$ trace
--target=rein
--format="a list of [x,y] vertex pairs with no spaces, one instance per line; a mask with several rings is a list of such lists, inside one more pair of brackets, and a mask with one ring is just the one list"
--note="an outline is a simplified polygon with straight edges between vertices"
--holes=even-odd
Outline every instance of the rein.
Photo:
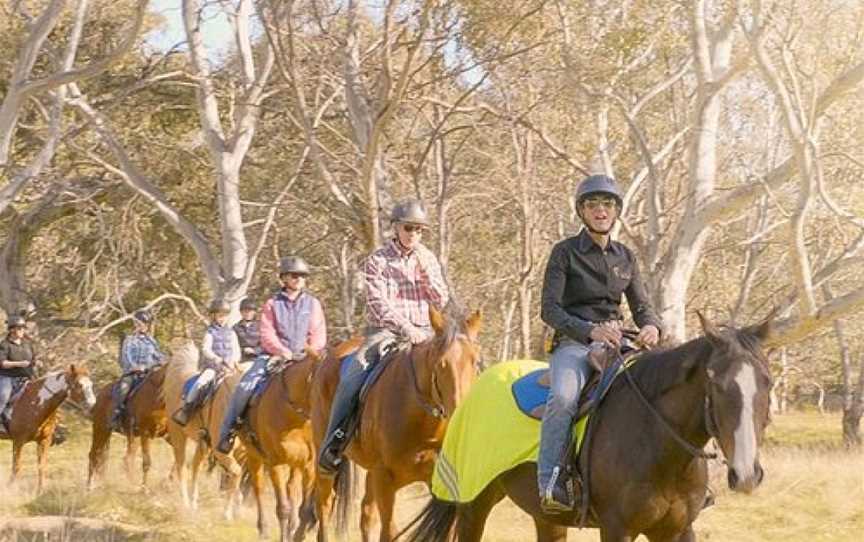
[[[717,459],[717,453],[707,453],[701,448],[696,447],[681,436],[678,433],[644,395],[632,376],[627,365],[622,363],[623,367],[623,371],[629,384],[648,411],[652,413],[661,425],[684,450],[694,457],[706,459]],[[713,404],[710,399],[710,393],[706,393],[705,405],[706,425],[710,438],[716,438],[715,433],[709,426],[714,423],[714,417]],[[617,355],[620,360],[622,354],[618,353]]]
[[[414,359],[409,353],[409,364],[411,372],[412,382],[415,394],[422,408],[430,415],[437,419],[443,420],[447,419],[443,406],[430,402],[422,393],[419,388]],[[437,378],[434,371],[432,371],[432,383],[433,391],[438,388],[437,382]]]

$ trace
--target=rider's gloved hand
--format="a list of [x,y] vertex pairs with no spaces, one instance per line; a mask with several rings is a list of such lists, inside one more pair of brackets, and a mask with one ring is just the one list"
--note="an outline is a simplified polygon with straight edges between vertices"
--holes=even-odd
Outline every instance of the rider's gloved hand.
[[402,331],[404,336],[410,343],[415,345],[421,343],[425,341],[429,338],[427,333],[426,333],[419,328],[415,326],[409,324],[404,327]]

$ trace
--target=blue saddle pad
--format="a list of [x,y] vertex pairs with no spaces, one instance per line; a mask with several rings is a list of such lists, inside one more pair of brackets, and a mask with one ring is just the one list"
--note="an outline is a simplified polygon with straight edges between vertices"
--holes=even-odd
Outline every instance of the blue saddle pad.
[[518,408],[525,414],[530,417],[534,417],[533,411],[542,405],[546,404],[550,392],[550,388],[539,383],[539,379],[550,370],[545,368],[533,371],[519,378],[512,384],[511,389]]
[[192,388],[197,381],[201,373],[196,373],[185,381],[182,390],[182,398],[185,399]]

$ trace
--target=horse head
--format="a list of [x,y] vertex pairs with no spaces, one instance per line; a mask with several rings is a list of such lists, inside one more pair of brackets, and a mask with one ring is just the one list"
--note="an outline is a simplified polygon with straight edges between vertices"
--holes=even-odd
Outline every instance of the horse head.
[[773,316],[759,325],[740,329],[730,328],[719,328],[699,313],[700,322],[712,350],[705,366],[707,381],[705,414],[708,433],[716,439],[728,464],[728,484],[731,489],[749,493],[761,483],[764,473],[759,461],[758,450],[766,427],[770,421],[770,391],[772,382],[766,359],[760,348],[770,333]]
[[430,319],[435,335],[425,352],[425,358],[430,375],[431,399],[442,410],[445,417],[450,417],[467,392],[478,374],[480,366],[480,358],[479,347],[476,340],[480,330],[482,318],[480,311],[475,311],[466,318],[456,317],[447,317],[430,306]]
[[96,397],[93,390],[93,384],[86,367],[81,365],[70,364],[68,368],[64,371],[64,375],[69,395],[72,401],[80,405],[86,405],[87,411],[90,411],[96,403]]

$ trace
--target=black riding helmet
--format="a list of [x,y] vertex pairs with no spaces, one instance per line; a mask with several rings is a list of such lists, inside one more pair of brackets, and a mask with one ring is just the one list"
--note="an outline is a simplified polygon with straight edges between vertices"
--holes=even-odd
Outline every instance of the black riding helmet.
[[145,309],[138,309],[133,314],[133,319],[144,324],[150,325],[153,321],[153,315],[149,310]]
[[578,207],[587,198],[593,195],[607,195],[613,197],[617,202],[619,209],[623,208],[623,197],[617,184],[614,179],[605,175],[591,175],[582,181],[579,185],[576,192],[576,202]]
[[10,330],[17,328],[22,328],[26,327],[26,320],[23,316],[15,314],[17,315],[10,315],[7,320],[7,328]]
[[286,274],[291,273],[305,276],[310,274],[310,268],[304,259],[298,256],[288,256],[280,259],[279,272],[280,276]]
[[242,311],[249,310],[253,310],[257,311],[257,305],[255,301],[249,298],[244,298],[240,304],[240,310]]
[[225,301],[221,299],[214,299],[209,306],[209,314],[226,314],[230,313],[230,304]]

